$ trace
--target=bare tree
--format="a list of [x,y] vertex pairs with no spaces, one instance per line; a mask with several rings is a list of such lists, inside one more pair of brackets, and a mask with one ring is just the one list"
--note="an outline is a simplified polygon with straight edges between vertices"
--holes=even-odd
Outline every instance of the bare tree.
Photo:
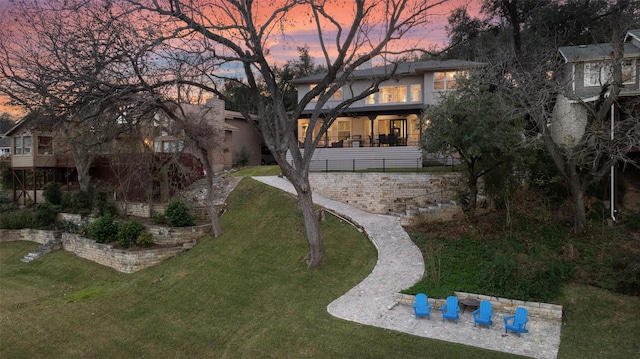
[[557,61],[557,43],[549,37],[547,46],[540,46],[540,42],[525,44],[523,32],[532,38],[536,30],[527,28],[521,7],[526,1],[511,0],[507,1],[491,1],[507,20],[511,28],[513,52],[504,56],[505,71],[512,82],[509,86],[534,127],[535,133],[540,136],[556,166],[566,181],[571,195],[575,211],[574,232],[583,232],[586,226],[585,193],[589,186],[601,180],[609,171],[611,167],[619,163],[630,164],[634,163],[628,156],[631,149],[640,142],[637,101],[622,101],[621,92],[623,85],[622,71],[624,27],[630,24],[625,20],[637,18],[637,9],[632,8],[629,1],[623,0],[608,3],[601,14],[592,18],[608,17],[611,36],[612,53],[609,60],[612,76],[610,80],[603,83],[596,101],[582,102],[584,111],[583,130],[572,142],[563,141],[557,133],[559,118],[554,115],[554,108],[562,98],[564,85],[556,75],[562,73]]
[[[413,48],[409,42],[393,47],[406,34],[425,25],[431,9],[447,1],[397,0],[356,0],[352,2],[305,0],[277,0],[267,5],[253,1],[215,0],[211,1],[153,0],[128,0],[133,4],[164,24],[171,22],[182,40],[190,44],[186,48],[199,50],[197,54],[192,53],[190,59],[209,60],[199,62],[201,77],[192,83],[214,93],[227,102],[221,87],[215,85],[232,79],[219,69],[221,65],[235,64],[242,73],[243,81],[235,80],[238,85],[245,85],[257,105],[257,123],[248,110],[239,108],[244,117],[258,128],[280,166],[282,172],[290,181],[296,190],[305,225],[309,251],[306,257],[310,268],[324,266],[326,259],[321,231],[313,205],[308,177],[309,165],[316,146],[334,121],[349,105],[377,91],[379,83],[387,79],[382,77],[372,81],[369,88],[345,100],[327,113],[323,108],[336,91],[349,83],[351,73],[359,66],[379,55],[391,56]],[[270,57],[269,42],[279,35],[284,33],[295,25],[311,24],[322,53],[322,64],[326,69],[326,74],[311,91],[304,96],[291,111],[287,111],[282,88]],[[313,98],[317,98],[303,145],[299,148],[295,133],[298,117]],[[312,130],[316,124],[321,124],[321,131],[314,136]],[[265,85],[268,98],[262,98],[261,82]],[[292,164],[286,161],[287,150],[292,154]],[[391,65],[386,78],[391,76],[395,68]]]
[[154,43],[147,42],[142,28],[137,28],[129,21],[122,21],[129,14],[125,8],[115,8],[113,0],[84,1],[80,0],[49,0],[39,1],[23,0],[12,3],[12,7],[1,15],[0,21],[4,32],[0,40],[0,92],[9,97],[11,104],[23,107],[26,111],[41,113],[51,127],[57,126],[66,137],[75,161],[81,189],[88,191],[90,185],[89,168],[96,155],[126,128],[118,123],[124,108],[138,105],[143,98],[138,96],[141,87],[136,86],[139,75],[148,73],[147,62],[151,60],[148,54]]

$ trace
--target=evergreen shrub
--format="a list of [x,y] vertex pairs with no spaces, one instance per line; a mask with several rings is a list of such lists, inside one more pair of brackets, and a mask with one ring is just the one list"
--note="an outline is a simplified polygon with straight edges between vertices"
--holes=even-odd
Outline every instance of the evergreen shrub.
[[165,216],[167,220],[168,225],[172,227],[180,227],[191,226],[195,224],[195,218],[190,212],[190,208],[182,201],[178,199],[174,199],[168,203],[167,207],[165,211]]

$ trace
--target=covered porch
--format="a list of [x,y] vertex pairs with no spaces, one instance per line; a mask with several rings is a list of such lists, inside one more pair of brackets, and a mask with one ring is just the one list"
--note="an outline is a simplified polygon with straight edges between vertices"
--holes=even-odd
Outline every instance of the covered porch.
[[[320,148],[365,147],[384,147],[407,146],[419,147],[421,134],[419,115],[422,109],[421,105],[408,107],[404,106],[373,106],[365,111],[353,111],[345,113],[336,119],[318,144]],[[310,125],[309,118],[299,118],[298,123],[298,139],[300,143],[304,143],[304,137]],[[313,128],[314,137],[320,132],[324,122],[320,119]]]

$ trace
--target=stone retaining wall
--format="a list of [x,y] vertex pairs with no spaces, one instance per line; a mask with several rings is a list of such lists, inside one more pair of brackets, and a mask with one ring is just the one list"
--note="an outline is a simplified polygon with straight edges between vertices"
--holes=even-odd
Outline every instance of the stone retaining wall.
[[[62,248],[78,256],[109,267],[124,273],[132,273],[148,267],[154,266],[191,248],[196,244],[197,239],[202,237],[210,231],[210,225],[170,228],[158,226],[149,226],[148,230],[152,233],[154,243],[169,246],[164,248],[134,250],[136,251],[116,249],[111,245],[98,243],[93,240],[69,233],[62,233]],[[0,228],[0,242],[17,241],[17,240],[30,241],[44,244],[55,239],[56,235],[60,235],[60,231],[54,231],[31,229],[9,230]]]
[[309,174],[310,185],[313,191],[325,197],[355,206],[373,213],[386,214],[390,212],[401,213],[405,211],[405,201],[411,200],[414,206],[426,206],[435,202],[442,203],[454,200],[454,191],[451,191],[459,180],[460,174],[454,173],[441,174],[409,173],[322,173],[314,172]]
[[147,230],[152,234],[154,243],[161,245],[178,245],[193,242],[195,238],[203,237],[211,231],[211,225],[205,225],[182,227],[172,227],[148,225]]
[[42,244],[55,239],[56,235],[55,231],[44,230],[34,229],[22,229],[14,230],[4,229],[0,229],[0,242],[17,241],[17,240],[28,241],[36,242]]
[[[457,297],[461,300],[471,298],[481,301],[486,300],[491,301],[494,312],[499,311],[507,313],[515,313],[516,307],[523,307],[527,308],[529,315],[541,318],[558,321],[562,321],[562,306],[553,304],[534,302],[530,302],[489,296],[477,294],[461,292],[454,292]],[[393,298],[397,303],[405,305],[413,305],[416,296],[398,293]],[[434,309],[439,308],[446,303],[446,299],[437,299],[429,298],[428,301],[433,305]]]
[[183,246],[134,251],[115,249],[111,245],[107,244],[96,243],[94,240],[81,237],[75,234],[63,233],[63,249],[75,254],[79,257],[87,259],[99,264],[107,266],[124,273],[132,273],[151,266],[157,265],[167,259],[174,257],[188,248],[182,247]]

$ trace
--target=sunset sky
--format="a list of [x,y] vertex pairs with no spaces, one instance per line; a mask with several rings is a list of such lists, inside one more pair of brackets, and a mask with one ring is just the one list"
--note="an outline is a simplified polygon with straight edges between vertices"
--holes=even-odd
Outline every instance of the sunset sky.
[[[281,66],[287,61],[298,57],[297,46],[309,46],[311,56],[317,61],[322,60],[317,30],[309,18],[302,15],[295,16],[289,27],[284,29],[285,36],[274,34],[270,37],[269,50],[270,59],[274,64]],[[480,7],[480,1],[462,0],[449,0],[444,4],[429,11],[429,24],[418,31],[407,33],[401,42],[401,46],[407,46],[428,49],[433,47],[442,48],[448,41],[445,28],[450,11],[457,7],[468,4],[470,13],[474,14],[478,12]],[[351,1],[345,1],[339,8],[326,10],[331,14],[343,15],[349,18]],[[17,116],[16,111],[4,106],[4,101],[0,98],[0,112],[9,112],[13,115]],[[4,13],[11,5],[8,0],[0,0],[0,13]],[[262,13],[257,16],[267,16],[272,15],[266,5]],[[332,36],[325,36],[325,40],[333,40],[333,34],[328,34]],[[373,65],[377,65],[374,60]]]

